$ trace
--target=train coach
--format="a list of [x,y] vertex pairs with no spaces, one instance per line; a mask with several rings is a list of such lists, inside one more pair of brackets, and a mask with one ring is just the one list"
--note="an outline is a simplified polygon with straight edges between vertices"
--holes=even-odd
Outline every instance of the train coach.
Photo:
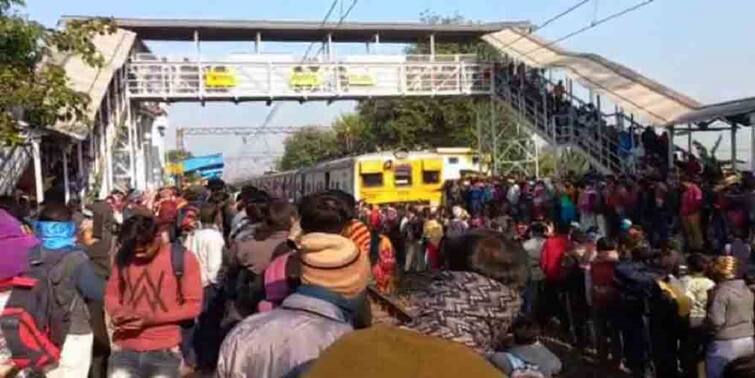
[[479,172],[483,169],[479,156],[470,148],[438,148],[433,150],[419,151],[386,151],[366,154],[338,159],[319,163],[313,166],[291,171],[275,172],[256,177],[243,183],[245,185],[252,185],[266,191],[277,198],[285,198],[296,203],[305,195],[330,189],[342,190],[353,195],[357,200],[372,204],[401,203],[424,203],[437,206],[441,202],[443,185],[446,181],[460,179],[462,172]]

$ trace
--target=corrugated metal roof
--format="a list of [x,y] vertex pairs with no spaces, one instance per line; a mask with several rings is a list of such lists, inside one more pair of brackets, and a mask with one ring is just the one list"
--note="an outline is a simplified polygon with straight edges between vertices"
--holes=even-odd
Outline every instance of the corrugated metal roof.
[[665,125],[682,115],[699,108],[701,104],[694,100],[628,68],[598,55],[569,52],[560,48],[537,36],[521,31],[509,29],[485,35],[483,39],[502,52],[533,67],[558,68],[565,70],[566,74],[583,85],[600,93],[626,109],[643,117],[653,124],[660,126]]
[[[68,77],[70,87],[75,90],[87,94],[91,99],[87,113],[88,120],[93,121],[107,90],[109,84],[116,70],[124,64],[128,58],[131,49],[136,39],[136,33],[123,29],[117,29],[114,33],[107,35],[97,35],[92,41],[104,58],[104,63],[102,67],[92,67],[76,56],[68,54],[55,56],[54,60],[63,66]],[[80,123],[64,122],[59,122],[51,128],[79,140],[85,139],[89,130],[89,125]]]
[[[477,39],[486,34],[508,28],[531,28],[531,23],[522,21],[472,24],[430,24],[414,22],[349,22],[339,23],[331,22],[323,24],[317,21],[228,20],[175,19],[117,18],[113,20],[117,26],[138,33],[140,38],[146,40],[193,41],[195,29],[203,41],[253,41],[259,31],[264,41],[323,41],[330,32],[334,42],[370,42],[378,32],[381,42],[414,42],[433,33],[437,41],[468,41]],[[61,21],[87,19],[92,18],[88,16],[64,16]]]
[[755,113],[755,97],[750,97],[729,101],[707,105],[696,110],[685,114],[675,119],[670,125],[677,124],[694,124],[712,121],[724,118],[735,118],[737,122],[743,125],[751,125],[750,115]]

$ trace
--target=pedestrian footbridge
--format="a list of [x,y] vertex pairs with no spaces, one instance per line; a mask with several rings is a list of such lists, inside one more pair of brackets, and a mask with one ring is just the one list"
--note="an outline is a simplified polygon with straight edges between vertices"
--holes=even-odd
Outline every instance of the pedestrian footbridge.
[[317,59],[303,62],[291,55],[236,54],[222,60],[210,61],[178,61],[156,57],[150,54],[136,54],[129,62],[127,68],[127,91],[131,99],[157,101],[243,101],[360,99],[378,97],[421,96],[450,96],[491,95],[493,91],[493,64],[480,61],[473,55],[364,55],[324,61]]
[[[162,147],[156,135],[166,129],[152,125],[165,114],[156,104],[169,102],[319,100],[361,99],[408,96],[480,96],[505,105],[530,129],[552,145],[571,147],[584,154],[594,166],[607,173],[627,170],[626,146],[617,146],[617,134],[628,133],[646,125],[670,128],[687,114],[700,110],[701,104],[627,68],[596,55],[568,52],[532,34],[532,26],[526,22],[451,25],[410,23],[342,23],[205,20],[136,19],[116,18],[117,33],[96,37],[94,44],[106,61],[100,68],[89,67],[75,57],[64,57],[63,64],[73,86],[90,97],[89,123],[45,125],[49,132],[41,137],[41,149],[56,147],[61,157],[64,182],[68,182],[69,161],[76,161],[75,178],[82,189],[96,187],[103,194],[119,185],[141,188],[160,184]],[[4,171],[12,172],[0,182],[0,191],[9,193],[32,159],[39,202],[43,200],[42,170],[60,163],[40,156],[39,138],[18,149],[3,149],[0,159]],[[470,43],[482,39],[500,54],[491,60],[469,55],[444,55],[436,52],[436,43]],[[314,56],[301,57],[263,52],[262,42],[308,42],[321,48]],[[231,54],[215,61],[202,55],[202,42],[249,42],[252,53]],[[194,42],[194,48],[181,58],[158,57],[147,48],[146,40]],[[421,55],[383,55],[379,47],[381,43],[415,44],[422,41]],[[367,52],[362,55],[340,55],[335,52],[336,43],[365,43]],[[572,89],[573,81],[613,102],[614,112],[601,105],[600,96],[585,98]],[[558,71],[568,78],[565,87],[550,80],[548,72]],[[63,17],[63,23],[88,17]]]

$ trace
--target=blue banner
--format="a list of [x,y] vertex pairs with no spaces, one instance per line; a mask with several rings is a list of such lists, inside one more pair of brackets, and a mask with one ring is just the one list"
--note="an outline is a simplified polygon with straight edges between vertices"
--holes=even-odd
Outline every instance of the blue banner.
[[222,170],[224,163],[223,159],[222,154],[214,154],[210,155],[200,156],[184,160],[183,163],[183,169],[184,173],[188,173],[199,170],[215,169],[219,168]]

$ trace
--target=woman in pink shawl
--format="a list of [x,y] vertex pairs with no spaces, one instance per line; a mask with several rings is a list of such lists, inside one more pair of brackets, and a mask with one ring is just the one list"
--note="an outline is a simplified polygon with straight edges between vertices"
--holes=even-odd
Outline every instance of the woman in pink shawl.
[[4,210],[0,208],[0,280],[8,279],[23,273],[27,265],[28,253],[31,249],[37,246],[39,242],[34,236],[25,232],[22,223],[8,213]]

